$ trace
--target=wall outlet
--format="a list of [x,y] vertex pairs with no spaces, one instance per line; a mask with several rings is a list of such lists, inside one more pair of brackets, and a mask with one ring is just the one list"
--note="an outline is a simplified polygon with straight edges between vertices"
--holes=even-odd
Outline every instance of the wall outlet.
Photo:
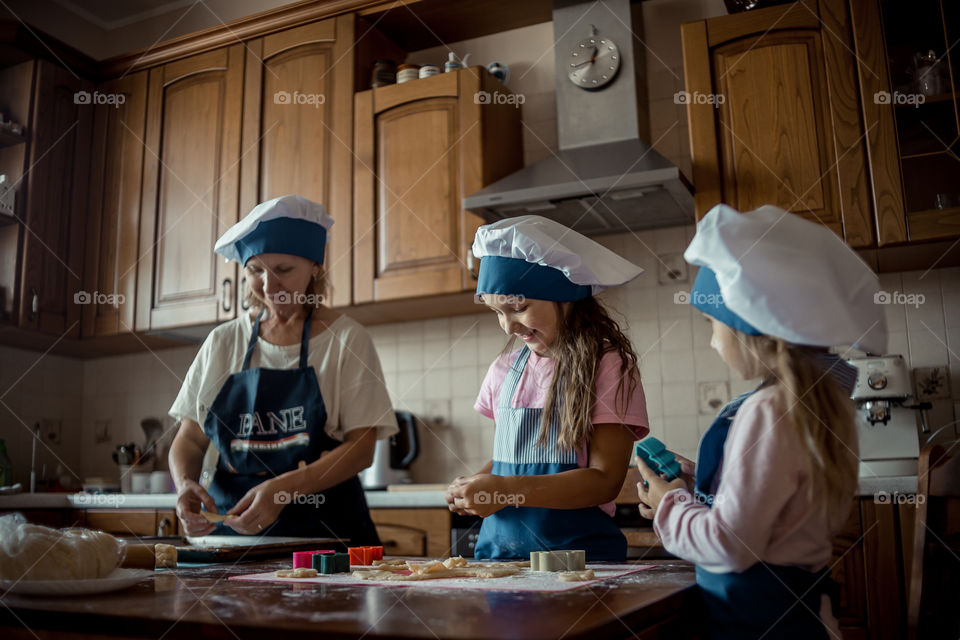
[[58,445],[61,443],[62,429],[62,421],[54,419],[41,419],[41,433],[45,442],[49,444]]
[[94,439],[96,444],[100,444],[110,442],[111,437],[110,434],[110,419],[94,420]]
[[702,382],[698,384],[698,409],[700,414],[713,415],[717,413],[721,408],[729,402],[730,398],[730,394],[727,382],[723,381],[717,382]]
[[950,396],[950,390],[949,369],[945,366],[929,367],[916,368],[914,371],[914,376],[916,391],[916,399],[920,402],[927,402],[939,399],[948,399]]
[[668,285],[687,282],[688,278],[688,271],[687,264],[682,254],[677,253],[658,254],[658,283],[661,285]]

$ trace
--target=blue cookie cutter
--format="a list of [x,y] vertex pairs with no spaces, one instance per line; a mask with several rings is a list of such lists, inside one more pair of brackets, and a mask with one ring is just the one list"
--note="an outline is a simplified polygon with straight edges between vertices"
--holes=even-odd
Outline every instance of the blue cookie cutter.
[[676,459],[673,453],[667,450],[664,444],[654,437],[648,437],[635,444],[635,455],[643,460],[649,468],[669,481],[673,480],[679,477],[683,467]]

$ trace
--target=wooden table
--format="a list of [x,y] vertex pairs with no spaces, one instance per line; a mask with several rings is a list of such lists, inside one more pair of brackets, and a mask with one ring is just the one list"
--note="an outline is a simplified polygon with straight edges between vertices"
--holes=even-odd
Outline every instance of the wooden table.
[[83,597],[38,598],[6,594],[0,597],[0,636],[10,640],[60,638],[145,638],[171,640],[180,638],[245,639],[340,638],[532,638],[566,639],[696,637],[691,627],[697,616],[697,596],[693,566],[679,561],[659,562],[657,567],[641,573],[563,593],[530,593],[419,589],[228,581],[226,577],[289,567],[289,561],[264,561],[235,564],[186,567],[164,572],[123,591]]

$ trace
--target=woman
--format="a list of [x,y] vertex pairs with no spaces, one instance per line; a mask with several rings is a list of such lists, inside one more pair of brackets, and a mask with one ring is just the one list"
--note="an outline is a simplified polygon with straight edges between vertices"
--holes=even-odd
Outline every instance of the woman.
[[[379,544],[357,473],[371,464],[376,440],[396,433],[397,425],[372,342],[361,325],[323,306],[325,278],[322,266],[328,230],[333,223],[323,206],[292,194],[264,202],[217,240],[215,252],[244,266],[251,312],[215,328],[204,342],[169,413],[182,422],[170,452],[170,467],[178,489],[177,514],[187,535],[198,536],[209,533],[348,538],[353,545]],[[211,442],[220,456],[208,493],[198,482],[203,458]],[[210,523],[200,511],[231,515],[220,526]]]

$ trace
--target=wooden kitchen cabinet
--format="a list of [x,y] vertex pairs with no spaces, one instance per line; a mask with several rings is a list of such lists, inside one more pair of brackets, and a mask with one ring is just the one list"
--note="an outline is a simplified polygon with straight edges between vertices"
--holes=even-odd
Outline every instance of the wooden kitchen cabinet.
[[216,239],[238,220],[239,207],[240,151],[243,97],[244,45],[237,44],[166,64],[149,70],[140,230],[140,258],[137,276],[136,329],[142,331],[225,321],[236,317],[237,267],[212,253]]
[[173,536],[178,535],[178,522],[174,510],[132,509],[88,509],[82,511],[84,526],[90,529],[101,530],[119,536]]
[[[324,205],[334,221],[324,262],[332,292],[329,306],[343,307],[350,304],[352,283],[352,160],[354,64],[354,15],[348,14],[257,38],[247,43],[243,119],[243,153],[239,216],[244,216],[258,203],[282,195],[297,194]],[[242,304],[242,289],[240,285],[238,304]]]
[[29,145],[23,170],[24,178],[18,188],[18,198],[25,198],[20,237],[18,326],[62,337],[78,337],[83,297],[77,297],[83,283],[85,204],[87,195],[92,109],[88,99],[93,85],[70,71],[44,60],[36,60],[33,105],[28,127]]
[[140,212],[144,154],[144,135],[147,97],[147,71],[142,71],[97,86],[98,93],[112,98],[115,102],[95,105],[90,187],[84,280],[89,299],[83,310],[81,334],[85,337],[112,335],[132,332],[135,324],[136,281],[139,250]]
[[701,217],[720,201],[744,212],[770,203],[829,227],[853,247],[875,246],[865,132],[860,110],[850,18],[845,0],[823,0],[783,5],[686,24],[681,27],[685,80],[697,217]]
[[451,512],[445,508],[429,508],[411,509],[395,508],[370,509],[371,518],[375,524],[386,555],[413,556],[423,556],[435,558],[444,558],[450,556],[451,538]]
[[462,292],[473,289],[476,264],[470,259],[469,250],[482,218],[462,208],[462,198],[523,166],[519,107],[509,101],[486,100],[484,96],[508,96],[510,92],[484,69],[475,67],[405,83],[360,92],[355,95],[354,228],[354,303],[366,303]]
[[[960,122],[957,117],[960,80],[960,60],[953,46],[960,37],[960,9],[954,1],[920,0],[909,5],[891,0],[849,0],[854,30],[859,88],[867,135],[872,177],[871,199],[874,208],[879,245],[955,238],[960,236],[960,165],[957,161],[957,144],[960,139]],[[927,74],[918,72],[916,56],[932,50],[939,62],[930,73],[936,80],[922,87],[918,81]]]

